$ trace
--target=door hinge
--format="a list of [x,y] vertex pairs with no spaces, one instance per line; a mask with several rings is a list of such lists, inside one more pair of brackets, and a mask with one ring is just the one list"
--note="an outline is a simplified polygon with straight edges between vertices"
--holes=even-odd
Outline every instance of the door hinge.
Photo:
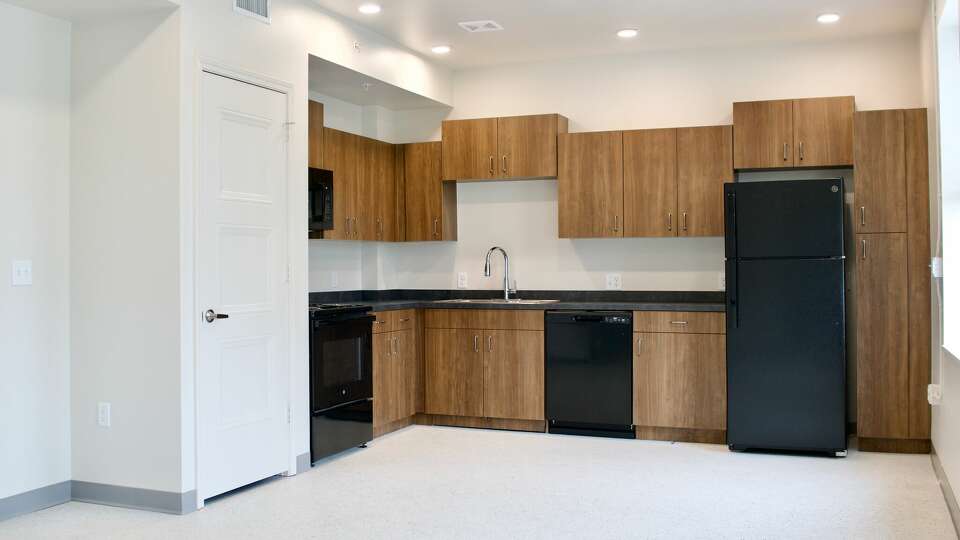
[[289,284],[291,280],[291,275],[292,271],[291,270],[291,266],[288,264],[286,267],[286,274],[285,283]]
[[292,422],[292,408],[290,404],[288,402],[287,407],[287,424],[293,423]]

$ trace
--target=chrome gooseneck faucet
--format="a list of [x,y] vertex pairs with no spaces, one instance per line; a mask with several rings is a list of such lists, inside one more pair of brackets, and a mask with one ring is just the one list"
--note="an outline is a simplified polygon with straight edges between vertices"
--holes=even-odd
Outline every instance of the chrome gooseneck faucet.
[[484,272],[485,277],[491,277],[491,256],[494,251],[498,251],[503,255],[504,261],[504,300],[510,300],[510,293],[516,291],[510,289],[510,273],[509,258],[507,253],[502,247],[494,246],[488,250],[485,261]]

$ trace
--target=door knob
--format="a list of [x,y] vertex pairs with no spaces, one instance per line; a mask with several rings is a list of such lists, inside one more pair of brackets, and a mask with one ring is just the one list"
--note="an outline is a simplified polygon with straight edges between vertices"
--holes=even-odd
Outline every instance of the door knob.
[[217,314],[213,309],[209,309],[204,313],[204,317],[207,323],[211,323],[218,319],[225,319],[229,318],[229,314]]

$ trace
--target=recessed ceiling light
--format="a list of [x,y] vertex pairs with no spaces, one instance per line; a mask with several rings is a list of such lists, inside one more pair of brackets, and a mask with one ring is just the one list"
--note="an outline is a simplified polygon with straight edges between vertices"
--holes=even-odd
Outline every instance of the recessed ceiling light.
[[431,51],[436,54],[447,54],[451,51],[451,47],[446,45],[439,45],[431,48]]
[[381,10],[381,5],[374,3],[366,3],[359,6],[358,9],[359,12],[370,15],[379,13]]
[[638,35],[638,31],[635,29],[622,29],[617,32],[617,36],[621,38],[633,38]]
[[817,16],[817,21],[822,24],[830,24],[838,22],[840,19],[840,15],[835,13],[825,13]]

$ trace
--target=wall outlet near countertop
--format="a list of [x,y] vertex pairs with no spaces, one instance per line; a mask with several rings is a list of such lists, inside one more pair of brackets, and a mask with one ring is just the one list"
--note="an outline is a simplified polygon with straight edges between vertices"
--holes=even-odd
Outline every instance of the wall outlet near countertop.
[[937,384],[929,384],[927,391],[927,398],[930,405],[936,406],[941,404],[942,398],[942,389],[941,385]]
[[336,271],[332,271],[331,273],[330,271],[330,288],[337,288],[339,285],[339,277],[337,272]]
[[718,286],[719,290],[726,290],[726,286],[725,273],[721,271],[718,275]]
[[933,278],[938,279],[943,277],[943,258],[939,257],[932,258],[930,267]]
[[465,272],[459,272],[457,280],[457,287],[460,289],[466,289],[468,286],[468,274]]
[[28,260],[18,260],[12,262],[12,267],[11,286],[28,286],[32,285],[32,261]]
[[99,426],[104,427],[111,427],[111,404],[108,402],[99,402],[97,408],[97,421]]
[[606,275],[606,290],[622,290],[623,287],[622,282],[622,275],[618,273],[610,273]]

